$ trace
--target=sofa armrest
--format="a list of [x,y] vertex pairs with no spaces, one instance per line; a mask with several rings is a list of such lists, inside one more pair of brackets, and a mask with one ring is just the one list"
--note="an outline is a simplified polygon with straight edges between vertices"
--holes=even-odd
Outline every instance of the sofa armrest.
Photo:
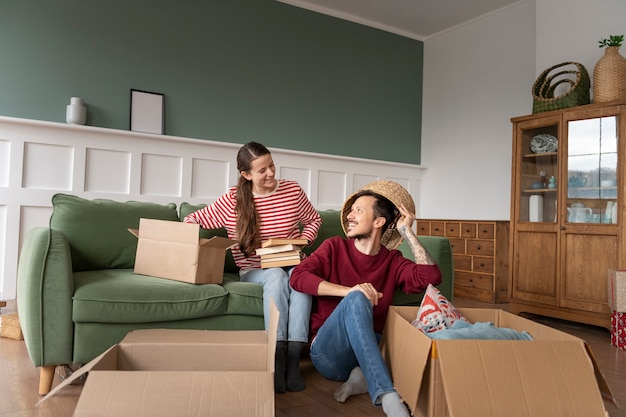
[[[442,274],[442,282],[437,286],[441,293],[449,300],[453,300],[454,277],[453,252],[449,239],[445,237],[431,236],[418,236],[419,240],[428,252],[435,260]],[[394,295],[394,305],[419,305],[423,297],[423,293],[417,294],[407,294],[398,289]],[[398,248],[403,254],[403,256],[409,259],[415,259],[407,242],[404,240]]]
[[72,309],[73,281],[72,264],[69,246],[62,232],[49,228],[37,227],[27,233],[21,249],[17,275],[17,307],[27,349],[32,362],[36,366],[68,364],[72,363],[73,343],[73,332]]

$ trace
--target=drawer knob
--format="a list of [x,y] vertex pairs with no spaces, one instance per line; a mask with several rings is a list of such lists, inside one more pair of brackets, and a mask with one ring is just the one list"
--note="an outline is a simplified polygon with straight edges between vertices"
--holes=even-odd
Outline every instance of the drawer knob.
[[484,263],[480,263],[480,267],[484,267],[486,265]]
[[477,245],[477,250],[481,250],[481,246],[479,245]]

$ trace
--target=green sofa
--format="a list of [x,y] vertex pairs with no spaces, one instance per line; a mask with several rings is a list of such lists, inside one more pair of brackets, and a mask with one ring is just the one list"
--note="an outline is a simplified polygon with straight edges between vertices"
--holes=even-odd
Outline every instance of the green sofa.
[[[121,202],[101,199],[89,200],[65,194],[57,194],[52,199],[53,210],[49,227],[38,227],[29,231],[23,243],[18,268],[17,291],[17,307],[28,353],[34,365],[41,368],[39,393],[43,395],[50,391],[56,366],[86,363],[120,340],[131,330],[142,328],[166,328],[232,330],[263,330],[262,286],[240,282],[237,269],[228,250],[222,284],[192,284],[133,273],[137,239],[126,230],[138,227],[140,217],[177,221],[201,207],[182,203],[178,212],[175,204],[163,205],[144,202]],[[438,263],[443,275],[443,282],[439,287],[445,296],[452,300],[453,272],[453,258],[448,238],[424,237],[420,239]],[[326,238],[343,234],[338,210],[319,211],[323,221],[318,238],[306,251],[311,252]],[[397,292],[395,304],[419,304],[422,295]],[[201,237],[226,236],[225,230],[201,230]],[[412,257],[405,242],[400,248],[405,256]]]

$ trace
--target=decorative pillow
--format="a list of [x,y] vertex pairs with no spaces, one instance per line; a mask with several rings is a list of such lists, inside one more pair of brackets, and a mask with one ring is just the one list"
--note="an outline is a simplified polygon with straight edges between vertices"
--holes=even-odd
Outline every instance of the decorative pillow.
[[458,320],[468,322],[437,288],[429,284],[423,298],[415,320],[411,323],[417,328],[427,333],[449,328]]

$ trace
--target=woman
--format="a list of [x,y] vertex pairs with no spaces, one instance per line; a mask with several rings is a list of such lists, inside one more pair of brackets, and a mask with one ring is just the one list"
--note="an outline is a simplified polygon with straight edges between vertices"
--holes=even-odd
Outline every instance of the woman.
[[[280,313],[277,338],[275,369],[275,392],[302,391],[306,386],[298,368],[301,351],[308,340],[309,320],[312,300],[310,296],[290,289],[289,280],[293,267],[261,269],[259,256],[255,254],[256,249],[261,247],[261,242],[271,238],[303,238],[311,242],[316,238],[321,222],[321,218],[297,182],[275,178],[275,166],[270,152],[262,144],[251,142],[241,147],[237,156],[237,168],[240,173],[238,184],[212,204],[189,215],[184,219],[184,223],[196,223],[206,229],[225,227],[230,238],[240,243],[232,249],[233,258],[240,269],[241,280],[245,282],[263,283],[263,288],[265,327],[268,328],[270,300],[273,299]],[[298,228],[301,223],[304,229]]]

